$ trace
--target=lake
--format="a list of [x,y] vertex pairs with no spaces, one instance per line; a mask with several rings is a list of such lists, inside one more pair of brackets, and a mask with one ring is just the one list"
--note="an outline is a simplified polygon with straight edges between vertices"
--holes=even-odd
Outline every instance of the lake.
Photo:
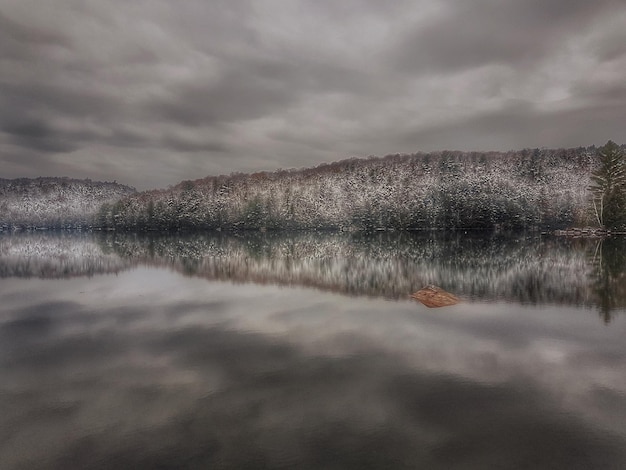
[[[36,232],[0,235],[0,469],[330,468],[337,469],[395,468],[462,469],[508,468],[623,469],[626,465],[626,246],[624,239],[593,240],[557,238],[535,234],[439,233],[269,233],[148,235],[144,234]],[[433,283],[462,298],[458,305],[432,310],[410,298],[410,293]]]

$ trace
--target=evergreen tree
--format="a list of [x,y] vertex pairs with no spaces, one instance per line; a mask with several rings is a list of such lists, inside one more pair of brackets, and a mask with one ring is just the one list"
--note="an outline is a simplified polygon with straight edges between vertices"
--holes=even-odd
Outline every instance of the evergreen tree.
[[599,149],[600,166],[591,175],[592,184],[589,188],[592,194],[594,213],[600,226],[609,229],[622,228],[626,222],[626,165],[623,152],[619,146],[612,141],[608,141],[606,145]]

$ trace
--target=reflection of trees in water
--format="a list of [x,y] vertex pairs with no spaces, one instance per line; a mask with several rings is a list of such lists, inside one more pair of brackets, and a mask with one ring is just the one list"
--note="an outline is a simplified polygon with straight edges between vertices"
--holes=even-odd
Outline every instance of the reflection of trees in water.
[[240,234],[200,233],[165,235],[160,234],[39,232],[0,235],[0,276],[60,278],[118,272],[138,264],[169,267],[187,275],[217,280],[305,286],[352,295],[365,295],[401,299],[427,284],[436,284],[455,294],[481,300],[506,300],[527,303],[560,303],[582,305],[596,304],[607,322],[615,310],[626,308],[626,248],[624,240],[608,239],[596,247],[595,241],[523,236],[511,237],[482,233],[409,233],[403,232],[367,234],[361,233],[274,233],[247,232]]
[[592,263],[593,269],[590,275],[590,281],[598,310],[601,317],[606,323],[610,322],[617,309],[626,309],[626,238],[609,238],[604,240],[598,240],[593,250]]
[[359,233],[266,233],[250,232],[239,236],[215,234],[188,234],[161,236],[118,234],[112,237],[102,237],[101,242],[121,255],[140,262],[167,266],[189,275],[221,280],[307,286],[349,294],[402,298],[427,284],[434,283],[456,294],[479,299],[503,299],[529,303],[553,303],[590,304],[591,300],[587,282],[588,268],[585,245],[572,240],[532,237],[508,237],[482,233],[381,233],[370,235]]
[[66,278],[111,273],[116,273],[129,268],[131,260],[121,258],[113,252],[105,253],[92,235],[79,232],[49,232],[32,232],[6,233],[0,234],[0,278],[13,277]]

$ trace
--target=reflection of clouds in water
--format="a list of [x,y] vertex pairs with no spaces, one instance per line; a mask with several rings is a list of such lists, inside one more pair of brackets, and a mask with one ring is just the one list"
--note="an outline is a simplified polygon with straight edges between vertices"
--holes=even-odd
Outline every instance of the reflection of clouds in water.
[[[623,321],[618,321],[609,329],[602,327],[587,311],[556,307],[539,308],[506,304],[463,304],[436,311],[409,302],[396,305],[381,301],[372,301],[365,304],[345,302],[346,308],[336,315],[310,316],[305,312],[286,314],[280,323],[269,317],[270,326],[259,321],[253,325],[256,329],[285,332],[290,340],[315,354],[343,356],[360,353],[371,348],[401,357],[411,368],[452,375],[487,384],[501,383],[522,377],[558,398],[562,405],[576,413],[593,413],[597,419],[612,425],[615,410],[599,407],[589,410],[588,403],[597,389],[606,387],[626,397],[626,378],[623,374],[626,364],[626,352],[622,344],[626,326]],[[313,328],[302,329],[303,322]],[[626,413],[623,408],[620,412],[626,421]],[[624,433],[623,423],[616,427]]]
[[30,455],[29,467],[52,468],[67,466],[154,468],[213,464],[220,467],[297,465],[316,469],[332,463],[344,468],[371,466],[412,466],[420,462],[429,468],[450,468],[460,461],[483,467],[506,465],[513,454],[519,464],[549,465],[553,461],[564,467],[608,468],[626,462],[624,416],[626,354],[622,341],[626,328],[619,319],[607,329],[585,311],[554,307],[543,309],[502,304],[463,304],[434,312],[416,303],[358,299],[300,289],[233,285],[180,277],[164,270],[138,269],[115,276],[54,281],[10,279],[0,286],[0,388],[1,392],[0,459],[8,468]]

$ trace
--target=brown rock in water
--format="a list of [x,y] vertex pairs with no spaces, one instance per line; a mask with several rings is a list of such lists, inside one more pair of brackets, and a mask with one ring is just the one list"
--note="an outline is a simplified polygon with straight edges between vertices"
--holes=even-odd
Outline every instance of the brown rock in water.
[[434,285],[429,285],[412,294],[411,297],[419,301],[426,306],[430,308],[449,306],[454,305],[460,302],[460,299],[452,294]]

